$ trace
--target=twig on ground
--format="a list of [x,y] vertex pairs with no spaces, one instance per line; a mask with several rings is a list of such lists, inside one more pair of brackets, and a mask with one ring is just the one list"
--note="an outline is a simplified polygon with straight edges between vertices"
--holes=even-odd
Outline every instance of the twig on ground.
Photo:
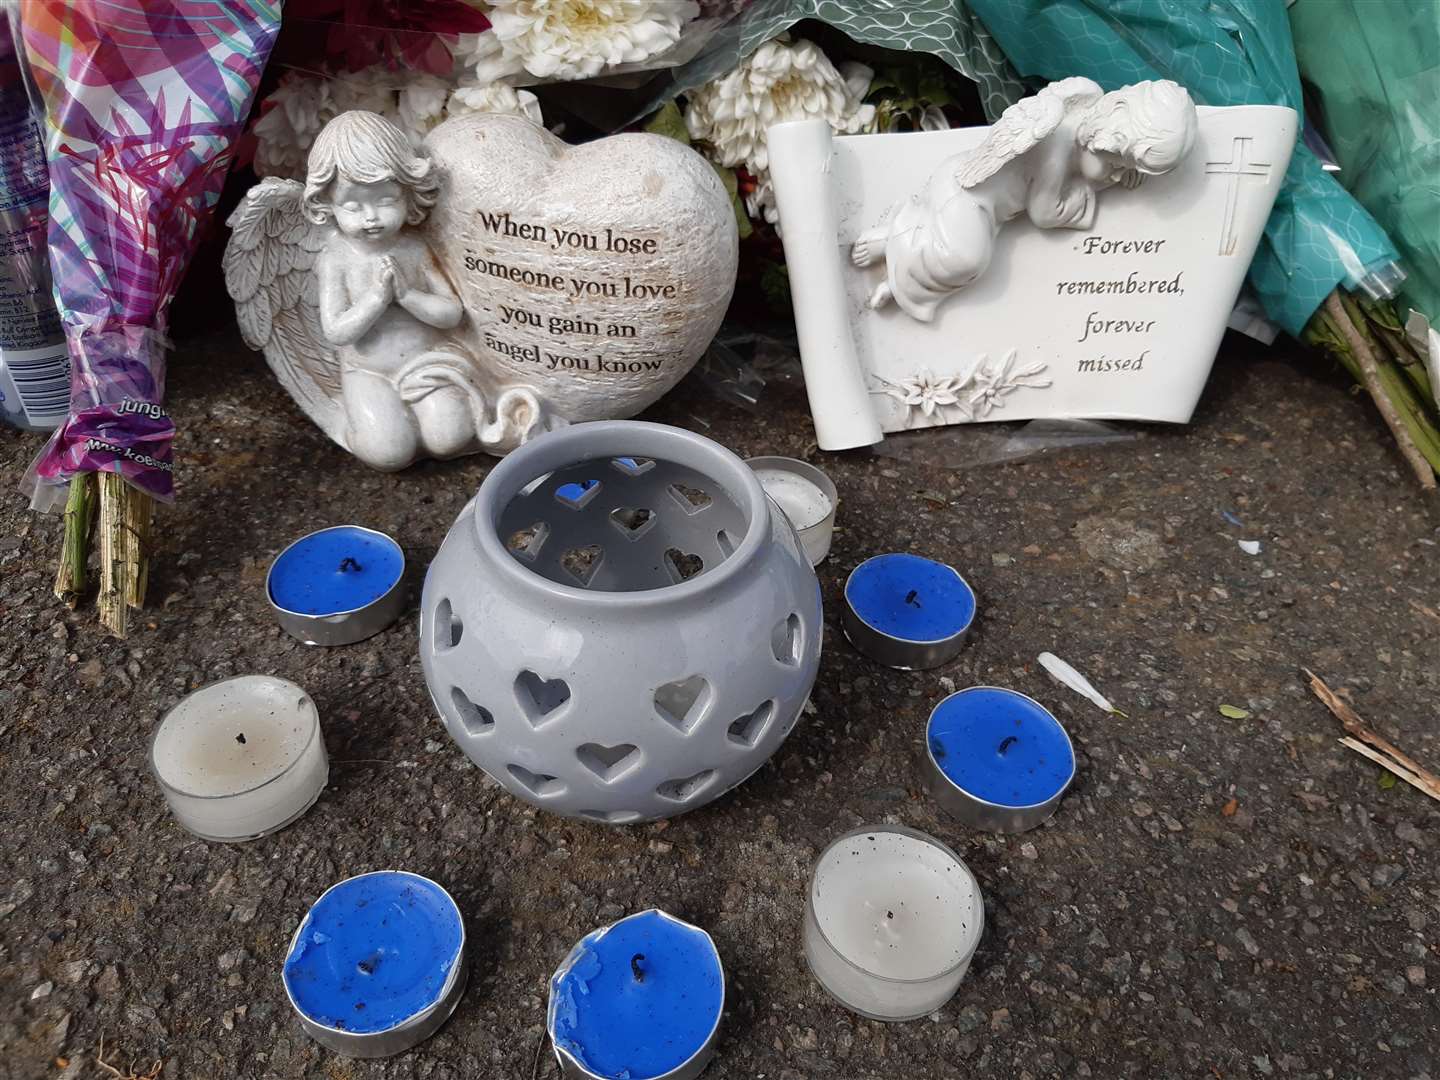
[[96,1054],[96,1064],[110,1075],[121,1080],[159,1080],[163,1063],[162,1059],[157,1059],[147,1073],[139,1074],[134,1071],[134,1065],[133,1061],[126,1072],[122,1072],[116,1067],[106,1062],[103,1057],[104,1049],[104,1035],[102,1031],[98,1050]]
[[1440,800],[1440,793],[1432,789],[1425,777],[1417,775],[1399,763],[1353,737],[1347,736],[1337,740],[1341,744],[1381,766],[1392,775],[1433,798]]
[[531,1080],[538,1080],[540,1066],[543,1056],[543,1052],[547,1035],[546,1031],[542,1030],[537,1043],[536,1052],[532,1063]]
[[1343,745],[1382,765],[1394,775],[1434,799],[1440,802],[1440,779],[1417,761],[1368,727],[1348,704],[1316,675],[1307,669],[1301,669],[1309,680],[1312,691],[1342,724],[1349,737],[1339,740]]

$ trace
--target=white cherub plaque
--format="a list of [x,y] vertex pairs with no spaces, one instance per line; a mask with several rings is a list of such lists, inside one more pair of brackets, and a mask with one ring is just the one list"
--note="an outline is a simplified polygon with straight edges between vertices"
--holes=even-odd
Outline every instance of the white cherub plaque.
[[1071,77],[1019,102],[990,128],[833,138],[823,122],[804,121],[770,128],[768,142],[806,379],[820,447],[839,449],[879,442],[884,432],[993,419],[1102,418],[1182,422],[1190,418],[1289,159],[1296,132],[1296,113],[1281,107],[1196,108],[1184,89],[1169,81],[1141,83],[1106,94],[1090,79]]
[[423,457],[446,458],[478,451],[504,453],[537,434],[568,423],[634,415],[680,380],[714,336],[732,293],[739,245],[730,200],[708,163],[682,144],[653,134],[624,134],[572,148],[522,117],[479,114],[448,120],[417,150],[394,124],[373,112],[353,111],[337,116],[320,132],[309,155],[306,183],[269,178],[250,191],[233,216],[223,267],[244,339],[264,354],[287,391],[328,436],[373,467],[393,471]]

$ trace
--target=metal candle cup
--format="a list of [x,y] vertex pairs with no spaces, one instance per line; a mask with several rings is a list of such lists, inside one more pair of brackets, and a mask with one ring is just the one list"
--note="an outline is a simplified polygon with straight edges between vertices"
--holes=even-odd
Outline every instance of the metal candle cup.
[[921,556],[904,553],[889,553],[868,558],[853,570],[845,583],[842,622],[847,639],[861,652],[881,664],[903,670],[936,668],[955,658],[963,647],[977,610],[975,593],[954,567]]
[[315,703],[302,688],[284,679],[249,674],[210,684],[184,697],[163,717],[150,743],[150,765],[177,822],[204,839],[226,842],[246,841],[269,835],[298,819],[316,802],[328,781],[328,761]]
[[327,646],[351,645],[379,633],[394,623],[403,612],[407,598],[404,551],[397,542],[384,533],[357,525],[343,525],[316,531],[293,542],[276,557],[267,576],[267,597],[283,629],[305,644]]
[[322,1045],[344,1056],[359,1058],[387,1057],[410,1049],[437,1032],[455,1011],[468,981],[463,917],[450,894],[436,882],[411,872],[391,870],[358,875],[331,886],[312,906],[293,937],[281,972],[288,999],[308,1034]]
[[978,686],[956,692],[937,704],[928,721],[924,763],[927,787],[935,801],[953,817],[972,828],[999,833],[1019,833],[1039,826],[1052,815],[1075,775],[1075,754],[1067,732],[1048,710],[1024,694],[998,687]]
[[829,554],[839,500],[836,486],[823,471],[808,462],[782,456],[764,456],[747,459],[746,463],[759,477],[767,495],[777,504],[796,530],[804,550],[812,566],[818,566]]
[[942,842],[917,831],[895,825],[856,829],[833,841],[817,859],[808,888],[803,937],[805,957],[813,975],[825,990],[846,1008],[870,1019],[893,1022],[914,1019],[933,1013],[952,997],[964,977],[983,932],[984,910],[980,887],[962,859]]
[[581,938],[551,979],[546,1027],[565,1080],[603,1080],[620,1075],[639,1080],[694,1080],[705,1068],[717,1048],[724,1003],[724,972],[714,941],[702,930],[655,908],[625,918]]

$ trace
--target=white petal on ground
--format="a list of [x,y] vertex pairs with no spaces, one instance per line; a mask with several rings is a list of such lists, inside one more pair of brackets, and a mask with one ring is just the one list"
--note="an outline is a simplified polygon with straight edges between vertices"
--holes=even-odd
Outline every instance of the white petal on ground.
[[1055,679],[1089,700],[1106,712],[1112,713],[1119,712],[1111,704],[1084,676],[1068,663],[1049,652],[1042,652],[1038,657],[1038,663]]

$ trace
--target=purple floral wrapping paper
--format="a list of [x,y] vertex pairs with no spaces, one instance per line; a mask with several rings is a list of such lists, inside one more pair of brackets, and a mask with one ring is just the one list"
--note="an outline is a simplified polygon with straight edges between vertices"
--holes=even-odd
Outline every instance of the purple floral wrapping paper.
[[28,0],[20,9],[25,52],[44,102],[51,187],[48,239],[55,291],[73,363],[70,413],[34,465],[40,483],[63,484],[77,472],[113,471],[157,499],[173,500],[173,424],[163,407],[167,309],[221,192],[236,135],[247,115],[281,20],[279,0]]

